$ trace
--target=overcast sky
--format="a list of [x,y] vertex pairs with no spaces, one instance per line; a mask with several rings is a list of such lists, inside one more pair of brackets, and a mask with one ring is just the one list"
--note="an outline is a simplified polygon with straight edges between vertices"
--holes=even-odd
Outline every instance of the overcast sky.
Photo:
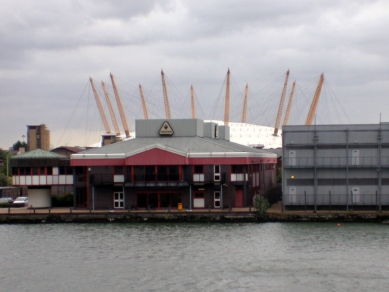
[[288,94],[293,80],[297,85],[290,123],[303,125],[321,72],[326,77],[317,113],[317,123],[378,123],[381,115],[383,122],[389,122],[389,1],[339,0],[315,1],[311,0],[277,1],[252,0],[242,1],[223,0],[185,1],[64,0],[58,1],[2,0],[0,14],[0,148],[6,149],[26,135],[26,125],[46,124],[51,133],[51,143],[55,148],[62,145],[81,146],[99,141],[104,129],[89,83],[89,76],[94,79],[105,107],[105,100],[101,90],[101,80],[107,83],[112,103],[116,106],[109,75],[110,71],[115,76],[130,129],[134,132],[134,120],[143,117],[139,94],[138,83],[143,85],[150,118],[165,118],[160,72],[162,68],[166,75],[171,109],[173,118],[190,118],[190,85],[195,88],[197,117],[208,119],[223,119],[226,72],[231,69],[231,121],[240,122],[245,85],[249,84],[249,101],[248,122],[274,126],[278,106],[286,71],[290,70]]

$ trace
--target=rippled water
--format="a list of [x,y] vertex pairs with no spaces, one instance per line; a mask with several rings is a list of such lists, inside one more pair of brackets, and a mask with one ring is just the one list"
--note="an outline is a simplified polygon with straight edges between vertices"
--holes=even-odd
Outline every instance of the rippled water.
[[0,291],[389,291],[389,226],[376,224],[352,224],[288,223],[241,224],[112,224],[0,225],[1,260],[0,265]]

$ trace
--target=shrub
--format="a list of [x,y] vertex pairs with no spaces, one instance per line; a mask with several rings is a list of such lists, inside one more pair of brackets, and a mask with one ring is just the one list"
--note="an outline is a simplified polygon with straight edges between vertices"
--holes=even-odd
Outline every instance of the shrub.
[[0,203],[0,208],[7,208],[11,206],[11,204],[9,203]]
[[257,212],[257,215],[261,215],[265,214],[266,210],[270,207],[270,205],[266,197],[260,195],[256,195],[255,200],[255,208]]
[[52,196],[52,207],[73,207],[74,203],[74,195],[70,193],[69,194]]

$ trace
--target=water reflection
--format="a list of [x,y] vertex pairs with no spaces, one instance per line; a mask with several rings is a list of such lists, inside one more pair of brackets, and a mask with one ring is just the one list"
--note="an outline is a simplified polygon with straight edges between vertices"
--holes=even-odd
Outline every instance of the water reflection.
[[36,225],[0,225],[0,244],[3,248],[0,275],[2,291],[10,291],[146,291],[313,291],[367,291],[388,291],[389,283],[387,275],[389,252],[387,246],[389,239],[389,226],[374,224],[353,224],[291,223],[241,224],[182,224],[58,224]]

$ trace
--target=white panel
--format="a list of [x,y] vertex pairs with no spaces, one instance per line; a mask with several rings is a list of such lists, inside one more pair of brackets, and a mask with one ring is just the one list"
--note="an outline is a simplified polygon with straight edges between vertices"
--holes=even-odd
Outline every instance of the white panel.
[[29,189],[28,192],[28,206],[32,206],[34,208],[46,208],[51,207],[51,190],[49,189]]
[[20,176],[20,185],[26,185],[26,177],[24,176]]
[[246,177],[245,181],[248,181],[248,174],[246,172],[245,177]]
[[297,188],[295,187],[289,187],[289,203],[294,204],[297,202]]
[[[73,175],[66,175],[66,184],[69,185],[73,185]],[[124,180],[124,174],[123,176],[123,182]]]
[[237,174],[236,176],[236,180],[239,181],[243,181],[244,177],[244,174]]
[[195,198],[193,202],[193,207],[196,208],[204,208],[205,204],[205,202],[204,198]]
[[47,176],[42,175],[40,176],[39,177],[39,184],[42,185],[46,185],[47,184],[46,177]]
[[53,178],[50,174],[50,176],[47,176],[47,185],[52,185],[53,183]]
[[59,178],[59,184],[61,185],[65,185],[66,183],[66,175],[60,175],[58,176]]
[[259,186],[260,185],[259,180],[259,176],[260,178],[259,173],[256,173],[256,178],[257,176],[256,180],[257,182],[257,186]]
[[32,185],[39,185],[39,176],[35,175],[33,176],[32,177]]
[[58,167],[53,167],[52,169],[53,175],[58,175],[59,174]]
[[16,185],[16,178],[14,175],[12,178],[12,185]]
[[290,150],[289,153],[289,165],[291,166],[295,166],[296,164],[296,150]]
[[194,174],[193,177],[193,181],[196,182],[203,182],[204,180],[204,174]]
[[354,187],[350,188],[352,189],[352,197],[353,203],[359,203],[360,201],[360,188],[358,187]]
[[360,160],[359,155],[359,150],[354,150],[356,149],[352,150],[352,165],[359,165],[360,161],[358,160]]
[[114,183],[123,183],[124,181],[124,175],[114,175]]
[[237,179],[236,174],[231,174],[231,181],[236,181]]
[[53,183],[51,184],[56,185],[60,184],[59,183],[59,179],[57,175],[54,176],[53,174]]
[[32,177],[30,176],[26,176],[26,179],[25,184],[28,185],[32,185]]

